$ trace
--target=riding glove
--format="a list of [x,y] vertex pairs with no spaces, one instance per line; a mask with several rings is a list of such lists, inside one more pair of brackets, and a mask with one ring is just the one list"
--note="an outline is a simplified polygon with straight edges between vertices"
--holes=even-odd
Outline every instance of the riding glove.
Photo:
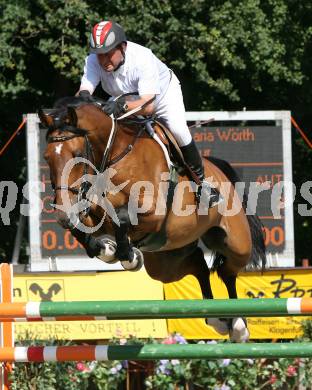
[[85,102],[92,103],[96,102],[96,99],[92,96],[88,90],[81,90],[79,93],[79,97],[81,97]]
[[117,100],[115,100],[107,101],[102,107],[103,111],[107,114],[109,115],[113,114],[115,118],[126,112],[128,108],[125,97],[121,97]]

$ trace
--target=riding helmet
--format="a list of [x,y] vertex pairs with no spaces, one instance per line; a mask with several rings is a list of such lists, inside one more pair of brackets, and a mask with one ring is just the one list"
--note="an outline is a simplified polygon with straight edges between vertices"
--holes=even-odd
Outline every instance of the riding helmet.
[[118,46],[121,42],[126,42],[127,40],[125,33],[122,27],[118,23],[111,21],[101,21],[94,26],[91,33],[90,38],[90,53],[97,53],[95,54],[107,53],[111,50]]

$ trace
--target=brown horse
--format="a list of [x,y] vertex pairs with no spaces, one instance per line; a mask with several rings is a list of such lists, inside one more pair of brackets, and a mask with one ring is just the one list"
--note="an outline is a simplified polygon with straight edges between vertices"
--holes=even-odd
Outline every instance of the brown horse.
[[[77,96],[59,100],[52,110],[39,111],[42,124],[48,128],[47,145],[45,156],[50,168],[51,181],[55,192],[55,204],[58,221],[64,228],[70,229],[72,233],[85,248],[89,257],[97,256],[107,262],[121,261],[125,268],[138,269],[143,256],[146,271],[151,277],[164,283],[176,282],[190,273],[198,279],[204,299],[214,299],[209,279],[209,270],[202,251],[198,245],[199,238],[214,254],[213,268],[225,283],[230,298],[237,298],[236,283],[237,274],[248,265],[265,265],[265,249],[261,222],[256,215],[246,215],[246,196],[240,201],[234,186],[239,180],[234,170],[226,161],[215,158],[204,159],[205,175],[213,181],[223,197],[223,202],[211,208],[198,207],[192,184],[185,172],[179,174],[175,183],[164,147],[154,138],[144,130],[144,125],[133,122],[129,118],[118,122],[105,114],[97,104],[87,103]],[[206,322],[223,334],[229,333],[233,341],[245,341],[249,335],[245,319],[210,319]],[[62,176],[73,158],[80,158],[77,164],[71,165],[65,184]],[[79,200],[84,207],[72,208]],[[101,226],[96,232],[91,229],[96,226]],[[106,147],[108,143],[113,145],[109,151]],[[234,209],[235,213],[227,212]]]

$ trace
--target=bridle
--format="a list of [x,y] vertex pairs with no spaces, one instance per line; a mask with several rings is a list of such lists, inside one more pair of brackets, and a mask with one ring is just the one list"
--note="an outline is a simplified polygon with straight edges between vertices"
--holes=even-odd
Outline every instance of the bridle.
[[[88,161],[94,164],[95,160],[93,148],[88,136],[88,131],[84,129],[77,128],[73,126],[65,124],[60,124],[54,123],[54,125],[49,128],[49,132],[58,129],[58,130],[65,131],[72,133],[71,135],[48,136],[47,141],[48,144],[52,143],[65,142],[79,137],[83,137],[85,141],[84,144],[84,150],[83,157]],[[53,203],[55,204],[56,200],[56,191],[61,190],[65,190],[77,195],[78,202],[87,200],[87,193],[92,184],[87,181],[83,181],[79,187],[63,186],[64,185],[56,186],[52,186],[55,196]],[[90,206],[81,212],[86,216],[88,216],[90,212]],[[88,174],[88,165],[85,161],[84,166],[84,176]]]
[[[59,118],[54,118],[54,124],[48,128],[49,133],[56,130],[65,131],[71,133],[70,135],[47,136],[47,143],[65,142],[79,137],[83,137],[85,141],[84,144],[84,152],[82,156],[85,160],[91,162],[96,168],[94,150],[88,136],[89,130],[79,128],[61,122]],[[138,138],[141,136],[144,131],[144,127],[142,126],[139,131],[135,133],[131,143],[120,153],[112,159],[108,159],[110,150],[107,151],[103,154],[101,163],[99,169],[97,170],[97,174],[101,174],[110,166],[117,163],[131,151]],[[54,187],[52,186],[55,194],[54,205],[56,201],[56,191],[60,191],[65,190],[77,195],[77,201],[87,201],[87,193],[91,187],[91,183],[87,181],[83,181],[79,187],[65,186],[62,185]],[[113,134],[115,139],[117,120],[113,117],[113,125],[110,133]],[[86,217],[90,214],[90,207],[87,207],[78,214],[82,214]],[[84,175],[88,174],[89,163],[84,162]],[[112,148],[113,142],[112,141],[110,149]]]

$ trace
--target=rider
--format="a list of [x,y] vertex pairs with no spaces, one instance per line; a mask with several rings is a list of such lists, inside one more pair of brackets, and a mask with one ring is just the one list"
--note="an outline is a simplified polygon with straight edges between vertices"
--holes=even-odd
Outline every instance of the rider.
[[[175,74],[147,48],[127,40],[124,30],[119,24],[113,21],[101,21],[93,27],[90,37],[90,54],[86,57],[84,71],[78,93],[82,96],[89,93],[92,95],[99,82],[105,92],[114,97],[127,93],[137,91],[139,95],[135,100],[131,97],[108,101],[103,109],[109,115],[113,113],[115,117],[123,114],[138,107],[143,106],[136,114],[143,115],[154,115],[171,130],[179,145],[186,163],[197,176],[202,184],[205,177],[201,157],[187,125],[185,115],[185,110],[180,83]],[[214,188],[210,188],[211,192],[209,206],[215,205],[218,201],[218,193]],[[205,187],[209,184],[205,181]]]

